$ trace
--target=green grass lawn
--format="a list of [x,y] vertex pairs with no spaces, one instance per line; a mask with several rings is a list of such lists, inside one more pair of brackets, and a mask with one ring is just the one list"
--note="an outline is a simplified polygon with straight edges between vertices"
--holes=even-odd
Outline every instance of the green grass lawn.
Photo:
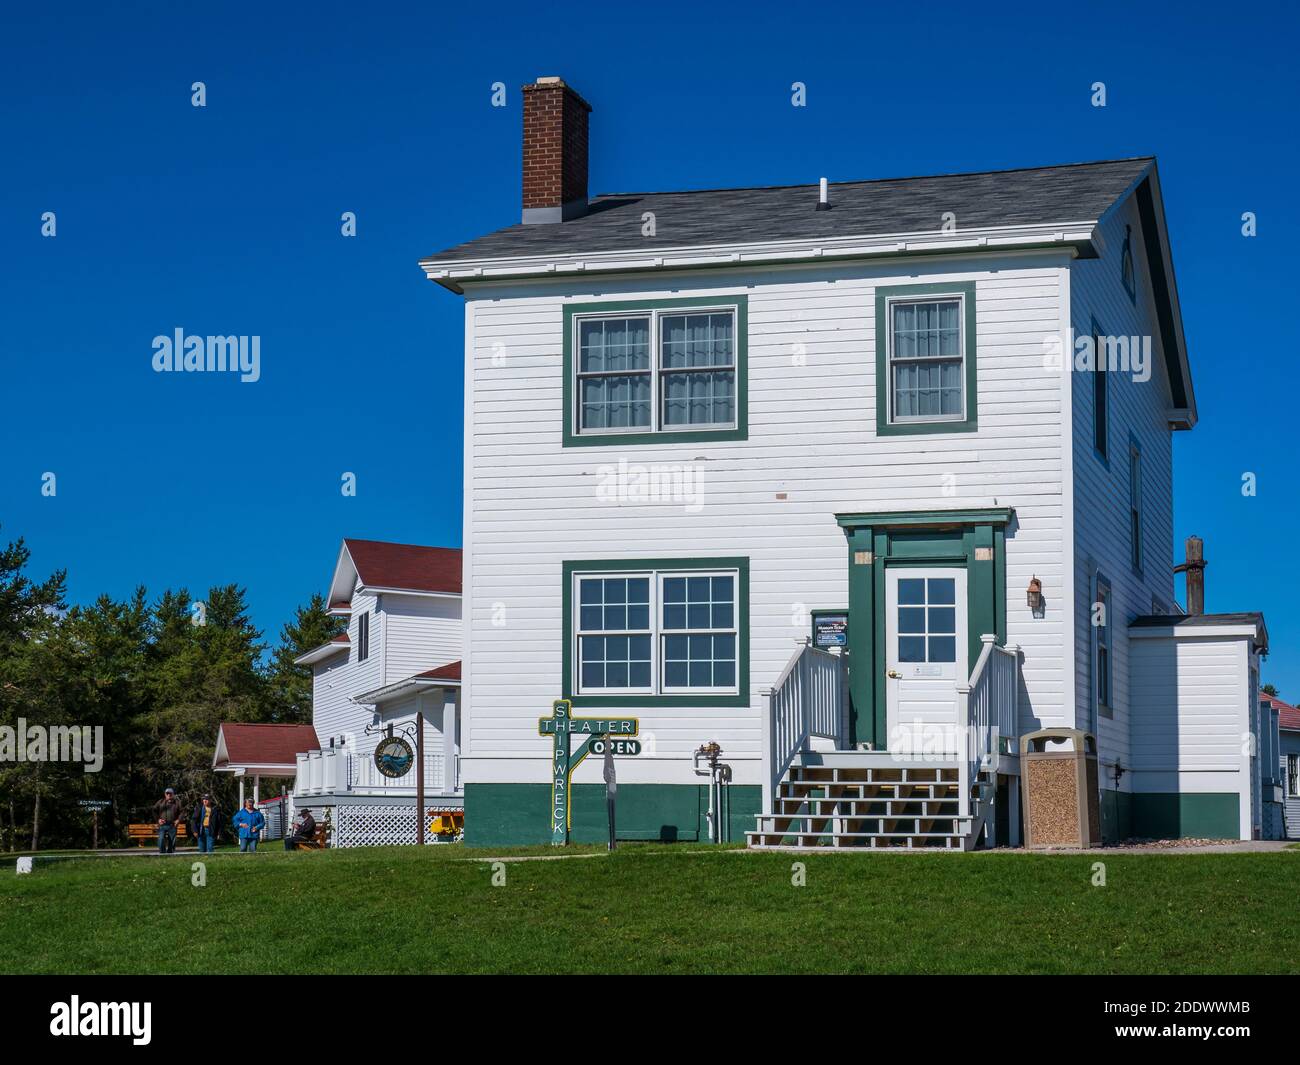
[[[610,857],[595,848],[570,848],[587,858],[507,863],[504,886],[493,886],[488,854],[457,846],[207,855],[207,886],[191,886],[191,856],[38,861],[33,875],[17,877],[10,863],[0,866],[0,972],[8,973],[812,972],[1259,973],[1300,972],[1300,854],[834,854],[741,853],[697,846],[627,845]],[[806,887],[791,886],[792,862],[806,864]],[[1092,886],[1095,861],[1106,863],[1106,887]],[[553,855],[549,847],[500,853]]]

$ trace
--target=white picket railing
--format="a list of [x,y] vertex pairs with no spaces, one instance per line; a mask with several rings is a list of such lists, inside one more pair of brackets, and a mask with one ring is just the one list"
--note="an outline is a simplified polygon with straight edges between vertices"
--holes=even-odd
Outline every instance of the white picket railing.
[[958,725],[964,733],[964,755],[959,757],[960,816],[970,817],[971,787],[981,772],[996,774],[1004,741],[1014,742],[1018,735],[1018,700],[1020,677],[1019,646],[998,647],[995,635],[984,633],[981,637],[983,647],[967,685],[958,687]]
[[[416,790],[416,771],[414,765],[404,776],[392,778],[380,774],[371,757],[343,748],[325,749],[297,754],[297,774],[295,790],[300,796],[347,793],[353,791],[407,793],[414,795]],[[445,759],[440,751],[425,754],[425,790],[429,795],[443,792]],[[458,779],[452,786],[458,786]]]
[[[377,789],[409,789],[413,794],[417,784],[417,776],[415,764],[405,775],[398,777],[388,777],[379,772],[372,757],[350,754],[349,786],[368,790]],[[442,752],[425,754],[425,764],[424,785],[426,793],[441,792],[443,783],[444,761]]]
[[776,790],[785,773],[800,752],[809,749],[812,737],[831,739],[838,749],[847,746],[847,681],[843,654],[814,648],[809,639],[804,639],[773,687],[766,695],[766,726],[764,730],[764,757],[763,808],[770,811]]

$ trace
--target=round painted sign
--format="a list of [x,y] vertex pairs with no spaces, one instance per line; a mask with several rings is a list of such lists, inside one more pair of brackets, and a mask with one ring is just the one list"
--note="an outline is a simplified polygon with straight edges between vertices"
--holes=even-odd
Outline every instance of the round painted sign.
[[410,743],[402,737],[389,737],[382,740],[377,746],[374,753],[374,762],[379,772],[386,777],[393,778],[404,776],[410,770],[414,760],[414,752]]

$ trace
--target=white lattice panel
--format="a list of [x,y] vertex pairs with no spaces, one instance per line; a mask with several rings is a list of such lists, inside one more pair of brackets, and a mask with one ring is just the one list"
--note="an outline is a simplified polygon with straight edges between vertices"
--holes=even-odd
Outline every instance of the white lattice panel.
[[416,845],[416,812],[413,802],[402,805],[339,805],[336,809],[332,845],[336,847],[349,847],[391,845]]

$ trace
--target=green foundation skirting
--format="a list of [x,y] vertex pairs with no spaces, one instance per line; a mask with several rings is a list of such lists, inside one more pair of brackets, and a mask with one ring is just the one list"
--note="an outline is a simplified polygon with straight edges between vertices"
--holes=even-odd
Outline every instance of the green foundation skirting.
[[[465,840],[469,846],[493,847],[544,844],[551,840],[550,810],[551,788],[546,784],[467,784],[465,790]],[[707,841],[708,785],[619,784],[615,817],[618,840]],[[570,840],[576,843],[602,843],[609,838],[604,784],[576,784],[572,786],[572,818]],[[724,810],[730,841],[743,842],[745,832],[753,829],[761,804],[761,788],[757,785],[729,785],[723,790],[730,809]]]
[[1239,835],[1239,797],[1232,793],[1131,793],[1104,789],[1101,793],[1102,835],[1106,842],[1135,838],[1164,839],[1187,838],[1236,839]]
[[1132,800],[1134,796],[1130,793],[1103,789],[1100,794],[1101,831],[1103,839],[1107,844],[1134,837],[1132,825]]

